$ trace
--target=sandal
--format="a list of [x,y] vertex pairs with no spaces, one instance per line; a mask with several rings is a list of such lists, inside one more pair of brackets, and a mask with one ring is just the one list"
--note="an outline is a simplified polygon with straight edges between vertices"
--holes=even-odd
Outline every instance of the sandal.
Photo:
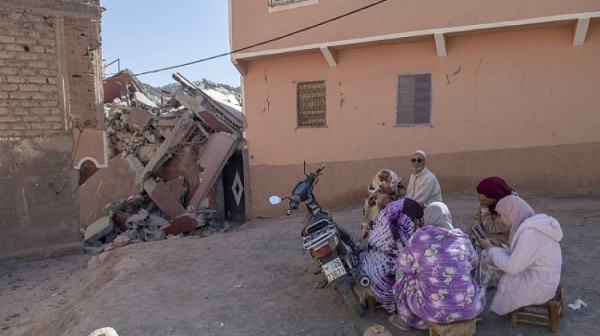
[[388,322],[395,327],[400,330],[404,331],[408,331],[412,328],[410,326],[401,324],[401,323],[396,321],[396,317],[398,317],[398,315],[394,314],[395,315],[390,315],[388,318]]

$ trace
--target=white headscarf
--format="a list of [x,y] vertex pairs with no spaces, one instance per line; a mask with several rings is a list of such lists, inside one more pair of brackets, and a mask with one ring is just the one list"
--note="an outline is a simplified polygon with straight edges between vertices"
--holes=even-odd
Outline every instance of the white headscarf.
[[449,210],[445,204],[441,202],[433,202],[426,207],[424,211],[424,226],[435,226],[449,230],[453,230],[452,220],[451,215]]
[[421,155],[424,159],[426,159],[426,155],[424,151],[420,150],[415,150],[417,151],[413,152],[413,155],[417,154]]

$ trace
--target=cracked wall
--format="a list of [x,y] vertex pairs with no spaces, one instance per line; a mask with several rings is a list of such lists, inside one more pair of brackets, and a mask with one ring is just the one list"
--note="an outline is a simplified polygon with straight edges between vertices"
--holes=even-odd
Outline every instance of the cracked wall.
[[[598,116],[600,101],[596,98],[600,80],[600,24],[591,24],[583,47],[572,45],[572,26],[507,31],[447,38],[448,56],[437,57],[433,40],[339,50],[337,67],[329,67],[319,52],[253,61],[248,64],[248,72],[244,79],[245,109],[248,125],[246,132],[249,148],[255,215],[270,211],[266,200],[271,193],[287,194],[293,183],[302,176],[302,162],[327,164],[336,167],[332,177],[337,183],[321,189],[325,203],[341,205],[353,199],[360,202],[370,179],[378,169],[389,168],[397,171],[407,183],[411,168],[404,159],[417,148],[425,150],[432,159],[430,163],[440,178],[443,190],[470,192],[481,178],[491,175],[508,176],[519,185],[537,192],[565,194],[595,192],[600,185],[600,177],[590,173],[589,167],[563,164],[573,160],[572,153],[579,153],[588,164],[600,166],[600,120]],[[423,127],[395,127],[397,75],[432,73],[432,125]],[[327,128],[296,129],[296,81],[320,80],[326,81],[327,99]],[[262,113],[266,95],[264,73],[268,73],[270,113]],[[567,176],[584,175],[586,180],[570,181]],[[435,156],[446,164],[436,167]],[[528,162],[527,156],[535,157],[535,162]],[[368,162],[379,162],[380,166],[374,166]],[[344,176],[343,182],[336,176]]]

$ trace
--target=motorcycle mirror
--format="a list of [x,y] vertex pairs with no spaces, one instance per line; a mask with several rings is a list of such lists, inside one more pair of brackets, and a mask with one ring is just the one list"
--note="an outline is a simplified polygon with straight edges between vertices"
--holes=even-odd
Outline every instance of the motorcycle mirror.
[[269,203],[273,205],[279,204],[282,200],[279,196],[274,195],[269,197]]

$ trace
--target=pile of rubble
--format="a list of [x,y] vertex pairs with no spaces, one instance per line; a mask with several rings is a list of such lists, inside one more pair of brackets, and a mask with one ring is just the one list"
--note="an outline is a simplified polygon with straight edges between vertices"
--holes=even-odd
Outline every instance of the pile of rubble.
[[220,101],[193,84],[178,73],[173,77],[181,84],[181,88],[163,107],[146,97],[143,92],[126,92],[127,96],[117,97],[110,103],[105,105],[107,150],[109,154],[109,165],[90,176],[80,187],[81,219],[85,245],[94,248],[113,246],[123,246],[130,243],[161,240],[173,235],[189,234],[205,235],[230,229],[229,224],[218,214],[216,203],[221,201],[215,194],[214,185],[224,165],[235,150],[243,146],[242,132],[244,127],[244,119],[240,109],[229,101]]

